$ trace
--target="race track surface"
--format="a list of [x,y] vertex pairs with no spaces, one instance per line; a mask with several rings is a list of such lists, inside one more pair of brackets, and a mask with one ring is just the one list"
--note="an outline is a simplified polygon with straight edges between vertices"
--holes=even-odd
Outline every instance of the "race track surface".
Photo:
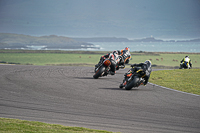
[[119,84],[122,82],[124,73],[128,71],[127,69],[117,71],[116,75],[112,76],[103,77],[99,79],[93,79],[94,68],[88,67],[53,66],[29,66],[7,65],[0,65],[0,117],[23,119],[24,120],[39,121],[48,123],[61,124],[67,126],[74,126],[118,132],[129,133],[195,133],[200,132],[200,96],[190,95],[166,89],[153,85],[141,86],[132,90],[128,91],[118,88]]

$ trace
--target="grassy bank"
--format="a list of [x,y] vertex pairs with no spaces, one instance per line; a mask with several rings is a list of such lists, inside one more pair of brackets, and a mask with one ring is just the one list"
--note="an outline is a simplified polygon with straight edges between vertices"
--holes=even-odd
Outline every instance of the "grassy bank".
[[[16,64],[27,65],[75,65],[90,66],[94,66],[99,60],[101,56],[108,53],[109,52],[99,51],[98,52],[92,51],[53,51],[47,50],[49,51],[43,50],[44,51],[36,50],[0,50],[0,63]],[[132,59],[129,64],[143,62],[150,59],[152,62],[153,66],[155,66],[161,68],[178,68],[180,63],[180,61],[185,55],[189,55],[193,62],[193,67],[196,68],[200,68],[200,53],[169,53],[149,52],[132,52],[131,55],[132,55]]]
[[154,71],[152,73],[149,82],[166,87],[181,91],[191,93],[200,95],[200,69],[178,69],[174,70],[170,70]]
[[36,133],[34,132],[41,133],[45,133],[43,132],[50,133],[111,133],[111,132],[100,130],[95,130],[86,128],[78,127],[69,127],[60,125],[52,124],[48,124],[40,122],[27,121],[23,120],[13,119],[4,118],[0,118],[0,132],[3,133],[23,133],[21,132],[29,133]]

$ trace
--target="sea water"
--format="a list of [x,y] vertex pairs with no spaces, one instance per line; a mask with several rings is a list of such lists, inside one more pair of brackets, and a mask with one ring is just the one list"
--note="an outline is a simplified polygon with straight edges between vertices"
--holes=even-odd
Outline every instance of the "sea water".
[[125,47],[129,47],[131,51],[138,51],[155,52],[185,52],[200,53],[200,42],[89,42],[95,45],[96,47],[100,47],[99,51],[111,51],[124,49]]
[[45,47],[47,46],[31,46],[26,49],[33,50],[60,50],[73,51],[77,50],[88,51],[111,51],[124,49],[125,47],[129,47],[132,52],[136,51],[155,52],[185,52],[196,53],[200,53],[200,42],[87,42],[93,44],[94,44],[94,48],[90,47],[89,48],[85,47],[81,49],[59,49],[53,48],[55,49],[49,49]]

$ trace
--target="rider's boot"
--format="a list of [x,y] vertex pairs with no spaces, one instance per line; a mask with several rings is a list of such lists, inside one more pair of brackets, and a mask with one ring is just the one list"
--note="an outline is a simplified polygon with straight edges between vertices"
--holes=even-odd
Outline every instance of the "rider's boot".
[[124,88],[123,83],[119,85],[119,88],[123,88],[123,86]]
[[115,75],[115,72],[111,71],[110,72],[111,75]]
[[119,86],[119,88],[123,88],[126,84],[127,83],[126,80],[123,80],[123,84],[122,82]]
[[96,68],[100,66],[100,64],[102,64],[104,59],[102,58],[101,58],[98,64],[95,65],[95,69]]
[[95,67],[96,68],[100,65],[98,64],[96,64]]

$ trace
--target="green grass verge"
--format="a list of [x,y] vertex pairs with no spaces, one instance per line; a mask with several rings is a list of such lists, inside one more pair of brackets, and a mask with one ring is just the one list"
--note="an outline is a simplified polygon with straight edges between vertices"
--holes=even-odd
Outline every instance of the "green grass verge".
[[97,62],[97,58],[99,61],[100,55],[81,54],[71,54],[53,53],[4,53],[0,53],[0,60],[5,61],[9,63],[15,64],[14,63],[25,65],[62,65],[82,64],[91,65],[89,64],[94,64],[94,62]]
[[[99,60],[101,56],[106,54],[109,52],[101,51],[97,51],[99,52],[93,51],[56,51],[58,50],[52,51],[48,50],[48,51],[43,50],[43,51],[37,50],[39,51],[23,50],[0,50],[0,63],[16,64],[27,65],[72,65],[91,66],[94,66]],[[150,59],[152,60],[153,67],[154,66],[161,68],[178,68],[180,64],[180,60],[187,55],[189,55],[193,62],[193,68],[200,68],[200,53],[192,53],[188,54],[184,53],[168,53],[148,52],[132,52],[131,55],[132,55],[132,59],[129,64],[145,62],[143,61]]]
[[193,68],[200,68],[200,53],[196,54],[198,53],[192,53],[188,54],[184,53],[154,53],[150,54],[152,53],[141,54],[143,53],[139,54],[134,54],[133,52],[132,57],[133,58],[131,62],[132,63],[138,63],[143,62],[148,59],[150,59],[152,60],[152,64],[158,68],[158,67],[161,68],[169,68],[173,69],[175,68],[179,68],[180,64],[180,61],[187,55],[189,55],[191,60],[192,60]]
[[82,51],[39,51],[41,50],[36,51],[32,51],[24,50],[25,51],[17,50],[0,50],[0,63],[14,64],[29,65],[39,65],[43,66],[48,65],[58,65],[63,66],[61,65],[80,66],[94,66],[99,60],[102,55],[102,54],[97,52],[93,53],[94,52],[87,52],[89,53]]
[[181,91],[191,93],[200,95],[200,69],[178,69],[174,70],[169,70],[153,71],[149,80],[149,82],[166,87]]
[[40,122],[30,121],[21,120],[17,119],[1,118],[0,119],[0,132],[3,133],[23,133],[21,132],[28,133],[63,133],[112,133],[112,132],[100,130],[95,130],[86,128],[78,127],[70,127],[54,124],[48,124]]

